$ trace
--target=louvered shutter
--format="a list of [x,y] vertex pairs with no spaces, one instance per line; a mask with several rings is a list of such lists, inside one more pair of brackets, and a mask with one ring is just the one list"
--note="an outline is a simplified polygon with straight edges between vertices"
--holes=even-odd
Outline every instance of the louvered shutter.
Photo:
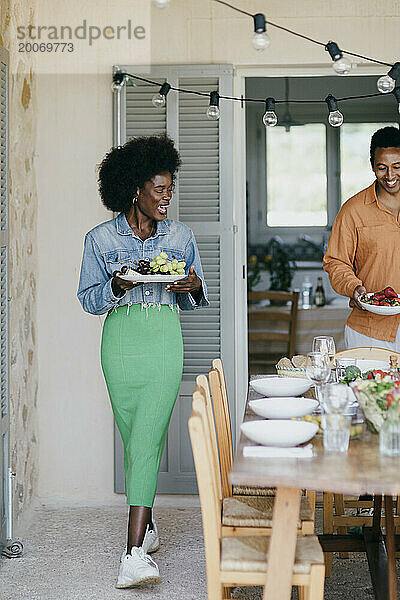
[[[207,119],[206,110],[209,102],[208,97],[181,94],[171,91],[168,96],[166,109],[155,109],[151,102],[152,96],[158,92],[162,83],[167,80],[172,86],[208,93],[216,89],[221,95],[232,95],[232,67],[228,65],[154,67],[143,76],[156,81],[161,85],[155,86],[136,81],[136,85],[127,84],[121,95],[120,138],[122,143],[134,136],[155,134],[165,131],[173,138],[180,152],[182,163],[177,182],[177,189],[168,217],[178,219],[192,228],[196,238],[209,294],[210,308],[180,312],[184,344],[184,368],[182,385],[171,423],[159,478],[159,491],[171,493],[192,493],[195,489],[195,477],[187,427],[196,374],[209,372],[213,358],[222,356],[229,383],[233,384],[234,339],[233,288],[234,260],[232,197],[232,105],[221,100],[221,118],[218,122]],[[119,445],[116,467],[116,491],[123,491],[122,453]],[[140,67],[122,66],[121,70],[140,75]],[[231,386],[231,399],[235,396]]]
[[8,514],[7,507],[8,487],[9,441],[9,413],[8,406],[9,384],[9,346],[8,323],[9,319],[8,296],[8,168],[8,51],[0,46],[0,380],[0,397],[1,401],[0,416],[0,474],[1,478],[0,493],[0,547],[6,544],[6,540],[9,535],[8,529],[12,526],[7,521]]

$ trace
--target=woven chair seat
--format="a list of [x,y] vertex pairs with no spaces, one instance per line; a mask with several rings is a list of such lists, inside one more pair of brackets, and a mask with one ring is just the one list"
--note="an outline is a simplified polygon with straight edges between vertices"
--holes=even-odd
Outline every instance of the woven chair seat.
[[[270,538],[261,536],[252,536],[250,537],[226,537],[221,540],[221,570],[226,571],[242,571],[265,572],[267,568],[267,555]],[[297,540],[293,573],[298,574],[306,574],[310,573],[311,564],[324,564],[324,559],[322,549],[316,536],[298,536]]]
[[254,486],[243,486],[237,485],[239,486],[233,486],[233,495],[238,495],[261,496],[274,496],[276,492],[276,488],[252,487]]
[[[236,527],[241,526],[246,527],[272,527],[272,516],[275,497],[270,496],[260,497],[243,496],[245,497],[228,497],[223,499],[222,522],[223,525]],[[301,497],[300,509],[298,527],[301,528],[301,521],[312,521],[312,510],[307,497]]]

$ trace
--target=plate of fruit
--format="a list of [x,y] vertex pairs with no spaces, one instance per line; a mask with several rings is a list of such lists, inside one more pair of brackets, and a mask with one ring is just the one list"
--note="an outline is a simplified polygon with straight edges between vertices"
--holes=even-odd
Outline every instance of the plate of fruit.
[[122,265],[120,278],[129,281],[140,283],[160,282],[165,283],[177,281],[186,277],[185,270],[186,262],[177,260],[176,258],[169,258],[166,252],[161,252],[152,260],[139,260],[134,262],[134,267],[126,265]]
[[359,301],[365,309],[375,314],[382,315],[395,315],[400,313],[400,297],[392,287],[388,286],[382,290],[377,292],[364,294],[359,297]]

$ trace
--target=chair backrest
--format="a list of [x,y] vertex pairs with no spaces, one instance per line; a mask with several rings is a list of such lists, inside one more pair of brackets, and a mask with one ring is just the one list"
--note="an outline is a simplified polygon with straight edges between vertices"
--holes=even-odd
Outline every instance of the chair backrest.
[[207,377],[204,375],[199,375],[196,379],[196,391],[200,392],[193,399],[192,408],[196,407],[197,414],[202,418],[205,431],[207,438],[207,442],[210,446],[209,450],[215,474],[218,498],[222,499],[222,495],[221,472],[215,424]]
[[[220,464],[222,491],[223,497],[227,497],[232,496],[232,488],[228,476],[232,465],[233,459],[232,436],[231,431],[229,409],[222,363],[221,359],[215,359],[219,361],[218,368],[212,368],[209,372],[209,379],[211,391],[212,402],[214,410],[216,432],[218,441]],[[221,382],[221,372],[223,382]]]
[[[297,320],[299,295],[299,290],[291,292],[269,291],[248,292],[248,301],[267,300],[273,301],[288,302],[292,303],[290,313],[283,310],[277,310],[270,306],[251,311],[251,306],[248,315],[249,341],[286,341],[288,344],[288,354],[291,359],[295,352]],[[252,330],[252,324],[263,321],[263,324],[269,321],[284,321],[288,323],[288,333],[284,333],[272,331],[261,331]]]
[[400,354],[392,350],[387,349],[383,348],[371,347],[358,347],[338,352],[335,356],[337,358],[354,358],[365,359],[389,361],[389,357],[392,355],[397,355],[400,359]]
[[217,486],[213,464],[210,454],[211,443],[205,431],[203,419],[197,411],[199,401],[201,406],[203,393],[197,386],[193,395],[192,413],[188,425],[198,485],[202,515],[207,575],[207,584],[210,598],[213,590],[218,589],[219,584],[221,525],[221,503],[217,496],[216,490]]

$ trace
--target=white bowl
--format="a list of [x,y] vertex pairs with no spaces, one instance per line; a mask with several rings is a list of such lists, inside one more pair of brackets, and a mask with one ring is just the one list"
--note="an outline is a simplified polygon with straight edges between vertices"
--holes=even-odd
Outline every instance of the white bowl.
[[250,385],[256,392],[266,396],[277,397],[299,396],[309,390],[312,384],[308,379],[289,377],[281,377],[274,375],[252,380],[251,379]]
[[293,447],[306,442],[312,438],[318,432],[318,424],[312,422],[285,420],[259,420],[244,422],[241,426],[241,431],[251,440],[264,446]]
[[313,399],[298,397],[281,397],[271,398],[263,398],[250,401],[249,404],[254,413],[263,417],[271,419],[289,419],[295,417],[302,417],[311,413],[319,406],[318,401]]
[[[360,304],[367,310],[375,314],[382,315],[395,315],[400,313],[400,306],[385,306],[371,305],[367,303],[360,301]],[[368,293],[366,297],[371,297],[374,293]]]

